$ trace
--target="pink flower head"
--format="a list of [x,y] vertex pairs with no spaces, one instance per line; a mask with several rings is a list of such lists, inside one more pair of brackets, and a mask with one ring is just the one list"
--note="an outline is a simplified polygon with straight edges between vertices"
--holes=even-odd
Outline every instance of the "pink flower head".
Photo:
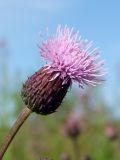
[[57,74],[55,78],[60,74],[62,78],[68,77],[72,80],[74,80],[78,82],[81,87],[82,87],[86,84],[87,85],[92,85],[94,86],[98,84],[102,81],[101,77],[105,76],[105,72],[103,68],[104,61],[98,59],[100,58],[99,51],[97,48],[93,49],[92,47],[93,43],[92,41],[88,42],[89,41],[85,39],[85,40],[80,37],[82,36],[79,36],[79,31],[75,32],[74,33],[73,28],[69,29],[66,25],[63,29],[60,25],[57,28],[56,35],[53,36],[49,35],[47,40],[42,42],[41,46],[39,46],[39,50],[42,56],[43,57],[51,62],[48,66],[49,67],[55,70]]

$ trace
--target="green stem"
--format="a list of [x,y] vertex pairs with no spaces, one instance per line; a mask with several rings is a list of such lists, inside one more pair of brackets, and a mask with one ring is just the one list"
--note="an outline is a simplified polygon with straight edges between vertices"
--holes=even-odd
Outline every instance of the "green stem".
[[4,155],[7,150],[8,147],[12,141],[14,137],[22,125],[28,117],[32,111],[26,107],[25,107],[19,115],[16,121],[13,126],[8,133],[0,147],[0,160],[2,160],[2,159]]
[[78,139],[77,138],[73,138],[72,141],[75,155],[76,159],[77,160],[79,160],[80,156],[80,148],[78,143]]

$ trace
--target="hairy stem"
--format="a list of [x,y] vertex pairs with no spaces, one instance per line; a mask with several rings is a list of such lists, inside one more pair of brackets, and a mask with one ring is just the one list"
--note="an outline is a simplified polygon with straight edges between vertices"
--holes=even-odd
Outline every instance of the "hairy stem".
[[32,111],[26,107],[25,107],[19,115],[16,121],[8,133],[3,142],[1,146],[0,147],[0,160],[2,160],[2,158],[4,155],[8,147],[16,134],[22,125],[28,117]]

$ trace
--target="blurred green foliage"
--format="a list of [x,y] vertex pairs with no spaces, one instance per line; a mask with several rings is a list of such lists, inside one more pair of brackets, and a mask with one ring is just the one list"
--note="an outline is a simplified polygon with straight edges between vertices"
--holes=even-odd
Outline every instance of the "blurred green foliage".
[[[4,160],[39,160],[43,157],[48,157],[54,160],[60,160],[63,153],[68,155],[72,160],[76,160],[75,149],[73,143],[73,139],[66,135],[64,128],[64,126],[69,115],[70,114],[77,114],[80,128],[80,134],[77,140],[78,146],[79,156],[89,155],[91,158],[91,160],[120,160],[120,154],[119,150],[120,146],[120,133],[119,120],[112,119],[112,114],[108,109],[107,105],[104,101],[104,99],[99,88],[95,89],[94,90],[90,88],[89,90],[80,91],[75,89],[70,92],[65,100],[56,113],[46,116],[37,115],[33,113],[25,123],[22,127],[13,141],[3,159]],[[12,78],[9,71],[9,64],[4,60],[8,57],[2,57],[2,54],[0,52],[2,59],[0,69],[0,77],[1,75],[0,84],[0,143],[17,117],[23,106],[23,103],[20,96],[20,90],[22,82],[20,77],[16,74]],[[113,135],[109,135],[109,131],[112,132]],[[109,129],[109,123],[110,125],[111,128]],[[109,136],[116,136],[112,137]],[[107,130],[108,126],[108,132]]]

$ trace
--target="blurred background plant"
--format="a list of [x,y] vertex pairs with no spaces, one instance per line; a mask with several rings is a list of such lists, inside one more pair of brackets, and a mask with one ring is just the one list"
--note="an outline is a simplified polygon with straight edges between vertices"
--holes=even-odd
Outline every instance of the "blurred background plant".
[[52,1],[44,0],[26,1],[20,0],[16,1],[12,0],[0,1],[0,17],[1,21],[0,30],[0,35],[7,38],[0,38],[0,143],[12,125],[23,105],[20,95],[21,86],[24,80],[42,65],[42,63],[37,54],[35,43],[38,31],[48,26],[53,29],[60,23],[64,26],[66,23],[80,30],[80,33],[95,40],[97,46],[100,46],[104,56],[107,61],[109,72],[107,76],[105,85],[93,88],[87,88],[83,90],[75,86],[73,88],[68,94],[60,108],[59,111],[49,116],[40,116],[33,114],[25,123],[10,146],[3,160],[32,160],[47,159],[42,157],[49,157],[48,159],[59,160],[75,160],[78,155],[80,160],[120,160],[120,111],[119,106],[120,102],[119,81],[120,79],[119,72],[120,32],[120,22],[117,17],[120,17],[120,1],[116,0],[106,1],[84,0],[86,1],[71,0],[71,4],[68,0],[64,1],[50,0]]

